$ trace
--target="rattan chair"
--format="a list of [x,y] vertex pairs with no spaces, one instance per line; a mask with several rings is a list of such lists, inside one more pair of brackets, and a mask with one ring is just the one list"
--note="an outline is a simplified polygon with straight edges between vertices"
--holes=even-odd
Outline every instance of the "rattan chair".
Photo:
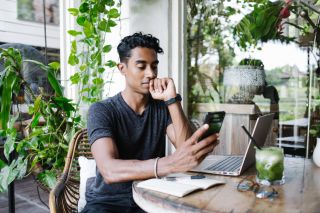
[[51,191],[49,197],[49,204],[51,213],[68,213],[77,212],[78,207],[80,180],[80,167],[78,163],[78,157],[81,156],[91,159],[93,158],[88,141],[87,133],[87,129],[82,129],[77,132],[69,145],[69,149],[67,155],[64,169],[62,174],[58,180],[57,184]]

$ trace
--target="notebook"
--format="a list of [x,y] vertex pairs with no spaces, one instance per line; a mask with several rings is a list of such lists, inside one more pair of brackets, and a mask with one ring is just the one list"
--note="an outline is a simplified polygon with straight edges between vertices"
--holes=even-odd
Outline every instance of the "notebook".
[[[222,175],[236,176],[240,175],[255,162],[255,155],[254,144],[250,138],[245,154],[243,155],[229,155],[225,156],[217,155],[208,155],[198,166],[190,171]],[[252,136],[257,142],[260,147],[263,147],[267,136],[271,127],[273,118],[275,113],[271,113],[269,114],[258,117],[253,130]],[[223,143],[222,141],[219,143]]]
[[213,186],[220,185],[225,183],[224,181],[216,180],[208,178],[198,179],[191,179],[191,175],[183,175],[185,176],[178,177],[174,179],[174,181],[170,180],[170,181],[165,179],[167,178],[155,179],[155,178],[142,181],[137,184],[137,187],[139,187],[172,195],[178,197],[183,197],[195,191],[201,190],[205,190]]

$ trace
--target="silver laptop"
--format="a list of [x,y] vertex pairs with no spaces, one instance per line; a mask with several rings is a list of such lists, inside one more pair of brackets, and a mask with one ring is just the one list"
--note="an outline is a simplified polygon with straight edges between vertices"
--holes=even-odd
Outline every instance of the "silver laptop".
[[[255,155],[254,144],[250,138],[246,151],[244,155],[228,155],[224,156],[218,155],[208,155],[198,166],[191,170],[191,171],[207,173],[234,176],[238,176],[255,162]],[[269,114],[258,117],[253,130],[252,136],[256,141],[260,147],[263,147],[267,136],[271,127],[274,113]]]

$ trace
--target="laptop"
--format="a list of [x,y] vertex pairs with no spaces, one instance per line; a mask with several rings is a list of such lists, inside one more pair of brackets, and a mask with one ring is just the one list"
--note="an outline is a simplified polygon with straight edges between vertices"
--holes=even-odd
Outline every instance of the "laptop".
[[[223,156],[219,155],[208,155],[198,166],[190,171],[198,172],[214,174],[232,176],[238,176],[240,175],[255,162],[255,155],[254,144],[250,138],[245,154],[243,155],[227,155]],[[258,117],[253,130],[252,136],[256,141],[260,147],[263,147],[267,136],[271,127],[273,118],[275,113],[271,113],[269,114]]]

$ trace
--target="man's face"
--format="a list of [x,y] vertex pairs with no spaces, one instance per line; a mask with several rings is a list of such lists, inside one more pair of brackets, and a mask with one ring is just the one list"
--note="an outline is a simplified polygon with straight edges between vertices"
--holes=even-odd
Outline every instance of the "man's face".
[[149,94],[149,81],[157,77],[157,68],[159,62],[157,58],[157,53],[153,49],[141,47],[137,47],[131,50],[131,56],[126,63],[121,63],[118,67],[126,79],[126,87],[135,92],[143,94]]

